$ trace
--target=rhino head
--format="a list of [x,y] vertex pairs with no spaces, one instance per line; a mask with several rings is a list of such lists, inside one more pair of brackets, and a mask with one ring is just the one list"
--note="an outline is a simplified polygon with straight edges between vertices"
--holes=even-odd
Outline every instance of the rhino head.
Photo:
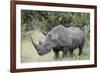
[[55,34],[48,33],[46,36],[46,38],[44,42],[40,42],[39,40],[39,45],[35,44],[33,40],[32,39],[31,37],[31,41],[37,52],[40,56],[44,55],[50,52],[52,48],[56,46],[57,45],[56,42],[57,38],[58,40],[58,36],[59,35]]

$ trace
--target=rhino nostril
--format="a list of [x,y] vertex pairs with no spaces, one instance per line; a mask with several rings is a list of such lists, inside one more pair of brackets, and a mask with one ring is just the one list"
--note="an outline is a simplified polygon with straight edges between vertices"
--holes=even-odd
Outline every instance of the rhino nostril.
[[42,54],[41,51],[38,51],[39,54]]

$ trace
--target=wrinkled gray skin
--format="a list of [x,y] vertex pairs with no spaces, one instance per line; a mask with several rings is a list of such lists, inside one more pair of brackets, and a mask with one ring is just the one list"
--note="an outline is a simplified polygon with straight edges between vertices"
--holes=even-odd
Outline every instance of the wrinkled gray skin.
[[31,40],[38,53],[40,56],[43,55],[44,55],[50,52],[52,48],[55,54],[55,57],[58,58],[59,56],[59,51],[62,51],[63,53],[63,57],[67,55],[68,51],[70,54],[71,55],[72,55],[74,50],[77,48],[79,48],[79,55],[83,54],[82,53],[82,50],[84,46],[85,40],[83,31],[79,28],[77,27],[72,27],[72,26],[67,28],[61,25],[59,25],[54,27],[47,33],[45,41],[41,43],[38,44],[40,45],[36,45],[33,41],[31,38]]

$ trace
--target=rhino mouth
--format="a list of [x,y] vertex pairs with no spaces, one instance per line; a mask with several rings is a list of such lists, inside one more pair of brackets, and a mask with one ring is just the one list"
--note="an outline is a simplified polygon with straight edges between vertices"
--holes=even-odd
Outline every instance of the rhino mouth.
[[42,56],[47,54],[52,50],[48,50],[46,51],[42,52],[44,51],[41,52],[37,51],[38,53],[38,55]]
[[40,56],[42,56],[46,54],[40,53],[37,54]]

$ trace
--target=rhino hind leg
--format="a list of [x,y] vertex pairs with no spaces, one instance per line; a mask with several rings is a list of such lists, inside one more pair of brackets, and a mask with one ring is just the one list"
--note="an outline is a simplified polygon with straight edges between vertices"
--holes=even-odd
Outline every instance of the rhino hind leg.
[[85,41],[83,41],[81,45],[79,47],[79,54],[77,55],[81,55],[84,47]]
[[83,50],[83,46],[81,44],[79,47],[79,54],[77,55],[81,55]]
[[80,45],[79,47],[79,54],[77,55],[81,55],[82,53],[82,49],[83,49]]

